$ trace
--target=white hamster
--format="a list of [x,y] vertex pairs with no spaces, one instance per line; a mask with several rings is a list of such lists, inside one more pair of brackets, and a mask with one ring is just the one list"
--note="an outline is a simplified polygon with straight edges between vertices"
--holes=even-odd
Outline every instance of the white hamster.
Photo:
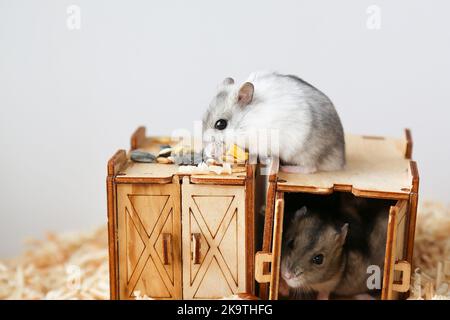
[[328,97],[316,88],[294,75],[285,75],[273,72],[257,72],[251,74],[247,80],[241,85],[236,84],[232,78],[226,78],[220,86],[203,118],[204,139],[209,140],[213,137],[217,140],[235,139],[237,144],[243,147],[241,141],[262,129],[278,132],[278,142],[277,151],[269,142],[267,151],[258,150],[257,155],[262,156],[279,156],[283,171],[305,173],[312,173],[318,171],[332,171],[342,169],[345,164],[345,146],[343,128],[334,106]]

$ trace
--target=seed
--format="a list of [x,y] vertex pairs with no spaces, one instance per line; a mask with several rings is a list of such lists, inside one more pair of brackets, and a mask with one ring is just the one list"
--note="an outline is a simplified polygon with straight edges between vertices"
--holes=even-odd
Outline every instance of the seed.
[[159,157],[156,159],[158,163],[163,164],[170,164],[173,162],[169,159],[164,157]]
[[170,156],[172,152],[172,148],[171,147],[167,148],[161,149],[158,155],[158,157],[168,157]]
[[136,162],[147,163],[153,163],[156,161],[156,157],[152,154],[148,152],[140,150],[132,150],[130,153],[130,159]]

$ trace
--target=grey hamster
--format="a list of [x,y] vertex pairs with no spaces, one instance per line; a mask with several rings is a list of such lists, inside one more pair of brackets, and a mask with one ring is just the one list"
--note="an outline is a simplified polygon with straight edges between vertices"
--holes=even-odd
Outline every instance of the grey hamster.
[[303,207],[295,212],[294,217],[283,237],[282,257],[280,274],[294,296],[304,293],[317,293],[317,299],[328,299],[330,294],[352,297],[369,293],[367,282],[368,276],[367,267],[371,265],[379,266],[382,274],[383,268],[388,214],[381,210],[372,216],[366,215],[356,219],[344,214],[331,212],[327,209],[316,209]]
[[[240,146],[245,147],[251,137],[259,133],[259,140],[262,129],[269,135],[267,148],[258,148],[256,155],[262,158],[269,156],[279,156],[283,171],[306,173],[312,173],[318,171],[332,171],[342,169],[345,164],[345,146],[343,128],[339,117],[333,104],[327,96],[316,88],[294,75],[285,75],[273,72],[257,72],[251,74],[245,83],[239,85],[231,78],[226,78],[219,87],[217,92],[203,118],[204,139],[208,141],[229,139]],[[278,146],[269,139],[275,140],[273,132],[278,135]]]

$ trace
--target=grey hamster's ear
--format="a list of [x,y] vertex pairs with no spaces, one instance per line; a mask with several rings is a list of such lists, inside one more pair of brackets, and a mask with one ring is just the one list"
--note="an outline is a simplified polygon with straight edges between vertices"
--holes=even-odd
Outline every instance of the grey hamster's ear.
[[254,88],[253,84],[249,82],[245,82],[241,87],[238,94],[238,104],[242,105],[240,106],[245,106],[251,103],[253,98]]
[[336,241],[341,245],[343,245],[345,243],[346,237],[348,233],[349,224],[347,223],[345,223],[341,228],[339,233],[337,233],[336,237]]
[[234,79],[230,77],[228,77],[224,79],[222,83],[222,85],[230,85],[234,84]]
[[305,216],[307,214],[307,210],[306,206],[303,206],[303,207],[295,212],[294,216],[294,220],[296,220],[300,218],[301,217]]

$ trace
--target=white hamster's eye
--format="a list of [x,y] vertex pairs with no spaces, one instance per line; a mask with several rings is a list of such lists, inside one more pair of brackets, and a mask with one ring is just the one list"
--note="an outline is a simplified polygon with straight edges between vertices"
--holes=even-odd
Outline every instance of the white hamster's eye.
[[314,256],[312,260],[313,263],[317,265],[321,265],[323,262],[324,257],[323,254],[319,254],[315,256]]
[[224,119],[220,119],[216,121],[215,126],[214,124],[215,129],[222,130],[224,130],[227,126],[227,120]]

